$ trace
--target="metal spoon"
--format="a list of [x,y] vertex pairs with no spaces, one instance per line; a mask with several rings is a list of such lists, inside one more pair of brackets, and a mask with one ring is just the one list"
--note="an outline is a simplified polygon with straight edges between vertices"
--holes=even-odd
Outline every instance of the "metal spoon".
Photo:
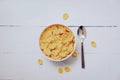
[[81,58],[82,68],[85,68],[85,64],[84,53],[84,48],[83,44],[84,40],[86,37],[86,30],[84,26],[79,26],[78,31],[77,29],[77,34],[78,36],[81,40]]

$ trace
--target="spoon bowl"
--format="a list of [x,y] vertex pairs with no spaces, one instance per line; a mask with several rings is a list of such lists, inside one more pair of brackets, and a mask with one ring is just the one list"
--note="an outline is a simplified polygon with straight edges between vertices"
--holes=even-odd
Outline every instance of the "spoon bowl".
[[81,26],[79,26],[77,33],[78,37],[82,40],[80,41],[84,41],[84,38],[85,40],[87,33],[86,35],[86,31],[85,27]]

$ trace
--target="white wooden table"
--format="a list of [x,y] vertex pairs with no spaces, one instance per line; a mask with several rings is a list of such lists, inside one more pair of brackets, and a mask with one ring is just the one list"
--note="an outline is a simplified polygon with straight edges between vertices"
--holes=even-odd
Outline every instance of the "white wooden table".
[[[101,1],[93,0],[77,0],[71,1],[63,0],[59,1],[53,0],[43,0],[45,1],[33,0],[18,0],[20,1],[12,0],[0,0],[0,80],[51,80],[49,79],[56,80],[91,80],[120,80],[120,41],[120,35],[119,37],[120,31],[120,22],[119,24],[120,18],[120,1],[118,0],[99,0]],[[55,23],[61,23],[61,24],[77,26],[81,25],[94,26],[118,26],[116,27],[86,27],[87,31],[87,36],[85,40],[84,46],[85,50],[85,56],[86,68],[84,69],[81,68],[80,44],[80,42],[78,38],[77,39],[76,31],[78,27],[70,27],[73,32],[75,33],[77,40],[76,50],[79,54],[77,58],[72,57],[69,59],[63,62],[52,62],[48,60],[42,56],[39,47],[39,38],[41,31],[46,27],[40,27],[42,26],[46,26]],[[59,74],[57,71],[58,67],[62,67],[64,68],[66,66],[70,66],[71,70],[70,72],[63,72],[63,74]],[[62,16],[65,12],[66,13],[70,14],[68,20],[64,20],[63,21]],[[91,41],[95,41],[97,45],[95,49],[90,45]],[[40,57],[43,61],[43,65],[38,65],[37,61]]]

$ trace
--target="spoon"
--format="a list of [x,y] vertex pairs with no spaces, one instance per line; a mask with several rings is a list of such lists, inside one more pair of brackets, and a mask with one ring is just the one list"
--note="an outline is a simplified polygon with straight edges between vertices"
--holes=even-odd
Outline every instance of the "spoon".
[[85,64],[84,53],[84,48],[83,44],[84,40],[86,37],[86,30],[84,26],[79,26],[78,31],[77,29],[77,34],[78,36],[81,40],[81,58],[82,68],[85,68]]

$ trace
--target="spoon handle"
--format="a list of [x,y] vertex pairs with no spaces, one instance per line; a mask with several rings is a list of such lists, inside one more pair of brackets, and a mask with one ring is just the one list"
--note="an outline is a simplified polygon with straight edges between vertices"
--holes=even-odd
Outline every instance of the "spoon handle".
[[81,58],[82,68],[85,68],[85,64],[84,53],[84,49],[83,42],[81,42]]

